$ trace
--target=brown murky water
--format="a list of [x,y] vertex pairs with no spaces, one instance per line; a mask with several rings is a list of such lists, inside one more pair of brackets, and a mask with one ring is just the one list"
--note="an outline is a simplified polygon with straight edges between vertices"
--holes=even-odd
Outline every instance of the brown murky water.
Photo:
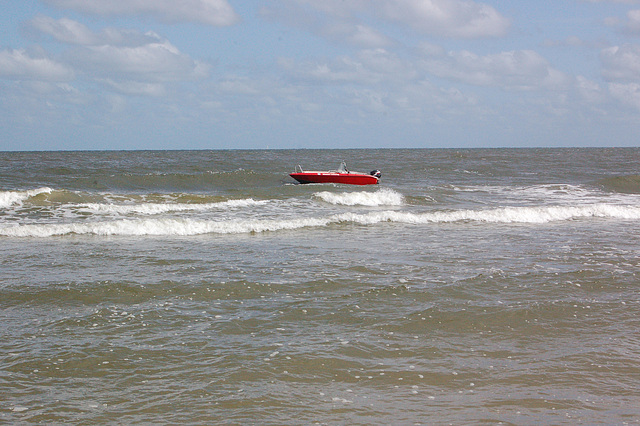
[[[640,177],[634,172],[640,156],[638,149],[498,150],[243,151],[98,153],[3,153],[0,162],[0,421],[8,423],[355,424],[623,424],[640,422]],[[384,177],[379,186],[295,185],[286,174],[303,161],[311,168],[332,168],[344,159],[356,170],[381,169]]]

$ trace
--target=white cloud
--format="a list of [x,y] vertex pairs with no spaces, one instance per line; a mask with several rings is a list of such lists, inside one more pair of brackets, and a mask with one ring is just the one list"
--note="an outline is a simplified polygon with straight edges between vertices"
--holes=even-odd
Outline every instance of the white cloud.
[[[537,106],[562,104],[565,95],[574,88],[575,80],[552,67],[546,59],[536,52],[528,50],[503,52],[484,56],[467,51],[445,53],[438,45],[426,44],[419,49],[425,54],[422,60],[410,60],[385,49],[366,49],[349,56],[343,55],[329,60],[297,62],[292,59],[281,60],[280,65],[294,80],[301,81],[309,87],[316,85],[332,97],[331,102],[339,102],[352,105],[366,115],[370,113],[401,114],[404,119],[414,122],[424,121],[426,116],[433,114],[450,117],[472,111],[483,116],[491,113],[474,88],[447,87],[441,82],[436,85],[428,79],[430,75],[479,87],[496,87],[508,90],[526,90],[534,93],[528,100],[537,99]],[[589,100],[594,103],[602,101],[603,95],[597,85],[583,78],[579,89],[583,100]],[[548,102],[549,94],[559,90],[561,95]],[[537,94],[533,91],[539,91],[548,95]],[[527,102],[519,98],[519,102]]]
[[155,40],[157,41],[140,46],[121,46],[103,45],[83,47],[69,54],[70,61],[78,67],[94,76],[126,79],[138,81],[164,82],[196,79],[206,77],[210,66],[193,59],[182,53],[174,46],[166,40]]
[[39,15],[30,22],[32,28],[40,32],[51,36],[58,41],[63,43],[78,44],[95,44],[99,41],[95,34],[84,25],[76,21],[70,19],[64,18],[57,20],[50,17]]
[[352,56],[343,55],[326,61],[308,61],[299,63],[292,59],[280,59],[279,65],[291,77],[293,82],[301,82],[300,87],[306,88],[300,104],[304,103],[304,99],[326,99],[320,104],[325,108],[328,102],[335,108],[345,107],[350,119],[356,120],[365,119],[372,114],[383,114],[387,118],[410,122],[414,124],[440,120],[444,116],[452,116],[466,113],[471,109],[478,110],[478,99],[455,88],[439,88],[424,78],[424,73],[419,71],[413,63],[385,49],[366,49]]
[[45,57],[33,57],[23,50],[17,50],[7,49],[0,52],[0,78],[4,78],[18,80],[25,80],[48,81],[52,82],[69,81],[74,78],[74,73],[72,69],[63,64]]
[[496,11],[492,6],[465,0],[395,0],[393,1],[380,1],[377,9],[383,17],[411,27],[423,33],[440,36],[458,38],[474,38],[504,36],[508,31],[510,24],[509,20]]
[[219,88],[221,92],[236,95],[254,96],[263,93],[263,89],[257,86],[257,82],[249,79],[245,77],[239,77],[235,76],[233,77],[229,77],[223,80],[219,84]]
[[366,68],[385,77],[385,79],[393,81],[399,81],[403,82],[412,80],[418,77],[418,75],[413,64],[402,59],[393,53],[384,49],[367,49],[359,52],[356,56],[357,60]]
[[139,95],[155,97],[159,97],[166,94],[166,90],[164,85],[159,83],[140,82],[132,81],[124,81],[120,82],[107,79],[103,83],[113,88],[116,92],[127,95]]
[[625,27],[626,31],[631,34],[640,34],[640,10],[632,10],[627,13],[628,20]]
[[478,86],[493,86],[513,89],[528,90],[538,88],[556,88],[568,84],[568,77],[561,72],[552,68],[546,59],[536,52],[529,50],[520,50],[482,56],[468,51],[450,52],[443,56],[429,57],[424,61],[424,67],[430,73],[436,76]]
[[390,38],[369,26],[360,24],[352,24],[341,22],[328,25],[320,31],[327,37],[338,41],[343,40],[352,45],[366,48],[385,47],[392,45],[393,43]]
[[596,104],[602,102],[604,99],[604,94],[602,88],[595,82],[588,79],[583,76],[576,76],[576,86],[578,91],[583,98],[591,104]]
[[[64,74],[64,70],[73,75],[71,67],[84,79],[102,84],[119,93],[134,95],[162,96],[167,92],[164,83],[194,80],[207,77],[210,69],[209,65],[193,59],[180,51],[167,40],[152,32],[143,33],[133,30],[108,28],[98,32],[94,32],[81,23],[65,18],[57,20],[44,16],[38,16],[30,22],[31,28],[73,47],[61,55],[67,65],[58,64],[58,74]],[[40,62],[32,60],[32,69],[36,65],[53,67],[53,64],[41,58]],[[17,63],[21,56],[15,53],[13,62]],[[9,73],[7,65],[5,73]]]
[[[387,47],[393,44],[392,40],[382,32],[376,29],[369,23],[362,22],[355,14],[360,6],[357,0],[340,1],[330,0],[319,1],[293,0],[281,0],[269,3],[268,7],[263,7],[260,12],[263,18],[283,23],[288,26],[310,33],[337,43],[345,43],[363,48]],[[365,12],[367,8],[362,8]]]
[[361,110],[363,114],[372,113],[378,114],[383,113],[387,116],[410,123],[434,122],[442,120],[444,116],[452,117],[467,114],[472,108],[478,113],[477,100],[454,88],[440,88],[425,80],[408,82],[403,85],[390,89],[383,86],[379,88],[355,88],[345,92],[345,101]]
[[66,18],[62,18],[58,20],[46,16],[40,15],[30,21],[31,28],[39,32],[50,36],[57,41],[62,43],[76,45],[108,45],[131,46],[140,46],[157,40],[158,36],[153,33],[142,34],[139,31],[110,28],[105,29],[98,33],[95,33],[84,25],[76,21]]
[[[640,10],[635,9],[627,12],[626,20],[615,16],[609,17],[604,18],[604,24],[610,27],[614,28],[618,30],[622,33],[626,35],[636,36],[640,35]],[[640,4],[639,0],[636,4]]]
[[382,48],[378,49],[368,49],[360,51],[354,57],[344,55],[330,60],[322,61],[309,61],[302,63],[296,63],[292,60],[286,59],[281,59],[280,64],[283,69],[295,78],[308,81],[312,83],[318,83],[374,85],[385,83],[404,82],[417,78],[417,73],[412,65],[386,50]]
[[422,42],[418,45],[418,49],[423,55],[430,56],[441,56],[445,54],[445,51],[443,47],[439,45],[424,41],[426,42]]
[[236,24],[240,19],[226,0],[182,0],[178,1],[170,0],[43,0],[46,2],[60,8],[69,9],[91,14],[128,16],[144,14],[150,14],[168,22],[194,22],[216,26],[226,26]]
[[602,73],[604,78],[609,81],[630,82],[640,82],[640,45],[627,44],[620,46],[614,46],[601,50],[600,57],[604,67]]
[[[332,40],[366,48],[387,47],[394,44],[393,38],[387,32],[407,29],[420,34],[451,38],[474,38],[497,37],[506,35],[510,26],[510,21],[489,5],[469,0],[327,0],[320,1],[310,0],[279,0],[262,9],[262,15]],[[395,24],[396,29],[390,29],[389,24]]]
[[545,39],[542,44],[545,47],[567,47],[572,49],[582,47],[592,49],[600,49],[609,45],[610,44],[602,40],[586,40],[574,35],[571,35],[561,40]]
[[636,83],[623,84],[619,83],[609,83],[609,90],[612,96],[624,104],[632,107],[640,111],[640,84]]

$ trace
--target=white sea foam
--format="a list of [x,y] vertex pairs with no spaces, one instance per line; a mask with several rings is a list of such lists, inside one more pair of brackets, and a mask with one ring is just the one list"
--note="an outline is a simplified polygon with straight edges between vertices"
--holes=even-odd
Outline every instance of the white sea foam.
[[42,193],[52,193],[53,189],[46,187],[36,189],[23,191],[0,191],[0,208],[7,208],[13,205],[18,204],[22,204],[26,200],[31,197],[35,196]]
[[178,219],[158,218],[156,219],[124,220],[84,223],[50,224],[31,224],[5,227],[0,229],[0,235],[16,237],[48,237],[75,234],[104,235],[137,236],[150,235],[183,236],[207,234],[230,234],[257,233],[307,227],[324,227],[332,221],[328,218],[314,218],[283,220],[249,220],[227,221],[211,221],[182,218]]
[[437,223],[468,222],[511,223],[523,223],[538,224],[556,221],[562,221],[591,218],[607,218],[629,220],[640,220],[640,206],[631,206],[604,204],[593,204],[591,205],[562,206],[520,207],[509,207],[481,210],[438,211],[425,213],[415,213],[391,211],[373,212],[365,215],[348,213],[340,215],[341,220],[368,225],[380,222],[391,222],[416,224]]
[[328,203],[336,205],[357,206],[400,206],[404,204],[404,197],[399,193],[390,189],[384,188],[374,192],[361,191],[363,192],[335,193],[327,191],[316,193],[315,196]]
[[128,215],[132,214],[147,215],[154,215],[173,212],[194,211],[224,210],[228,209],[249,207],[268,203],[268,201],[263,200],[241,199],[236,200],[230,200],[222,202],[196,204],[178,203],[174,204],[168,203],[118,204],[110,204],[90,203],[78,205],[79,211],[85,211],[97,214],[109,214]]
[[640,220],[640,206],[601,204],[591,205],[527,207],[510,207],[482,210],[437,211],[424,213],[417,213],[394,211],[383,211],[364,213],[345,213],[321,217],[262,220],[252,219],[215,221],[184,218],[153,218],[58,224],[35,224],[11,225],[0,228],[0,235],[15,237],[47,237],[74,234],[136,236],[149,235],[184,236],[206,234],[240,234],[299,229],[311,227],[325,227],[333,224],[348,223],[362,225],[373,225],[384,222],[420,224],[467,222],[538,224],[559,221],[594,218],[633,220]]
[[482,185],[476,186],[454,187],[455,191],[466,193],[484,193],[507,200],[516,201],[554,203],[568,203],[591,204],[597,203],[605,198],[609,201],[620,203],[636,202],[638,198],[637,194],[627,194],[611,193],[605,192],[598,188],[579,185],[563,184],[545,184],[543,185],[521,186],[486,186]]

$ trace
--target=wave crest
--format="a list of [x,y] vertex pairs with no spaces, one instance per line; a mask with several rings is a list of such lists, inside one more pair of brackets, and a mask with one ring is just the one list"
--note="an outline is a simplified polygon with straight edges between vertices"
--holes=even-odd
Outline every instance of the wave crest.
[[33,224],[13,226],[0,229],[0,235],[15,237],[36,237],[41,238],[74,234],[79,235],[116,236],[187,236],[207,234],[235,234],[258,233],[308,227],[318,227],[325,226],[332,221],[327,218],[317,218],[282,220],[260,220],[214,221],[198,220],[185,218],[171,219],[159,219],[121,220],[86,223],[52,224]]
[[61,236],[73,234],[89,235],[152,236],[185,236],[207,234],[244,234],[327,226],[341,224],[373,225],[385,222],[416,224],[428,224],[466,222],[538,224],[551,222],[593,218],[608,218],[626,220],[640,220],[640,207],[636,206],[601,204],[576,206],[510,207],[482,210],[437,211],[422,213],[416,213],[393,211],[384,211],[364,213],[345,213],[323,217],[313,217],[265,220],[256,219],[226,220],[220,221],[185,218],[165,218],[127,219],[108,221],[59,224],[36,224],[14,225],[0,228],[0,235],[12,237],[42,237]]
[[359,192],[337,193],[325,191],[314,194],[314,196],[330,204],[350,206],[400,206],[404,204],[404,199],[403,195],[390,189],[385,188],[374,192]]
[[553,222],[592,218],[606,218],[628,220],[640,220],[640,207],[636,206],[613,205],[607,204],[594,204],[592,205],[569,206],[515,207],[508,207],[484,210],[473,210],[439,211],[418,214],[414,213],[393,211],[375,212],[364,215],[347,213],[340,215],[341,220],[367,225],[383,222],[392,222],[417,224],[467,222],[539,224]]
[[264,200],[255,200],[250,198],[211,203],[177,203],[173,204],[169,203],[165,204],[161,203],[131,204],[112,204],[90,203],[78,206],[81,211],[87,211],[92,213],[128,215],[131,214],[154,215],[174,212],[195,211],[205,211],[218,209],[222,210],[249,207],[268,203]]
[[43,193],[49,193],[53,192],[53,189],[46,187],[36,189],[23,191],[0,191],[0,208],[7,208],[13,205],[18,204],[22,204],[25,200]]

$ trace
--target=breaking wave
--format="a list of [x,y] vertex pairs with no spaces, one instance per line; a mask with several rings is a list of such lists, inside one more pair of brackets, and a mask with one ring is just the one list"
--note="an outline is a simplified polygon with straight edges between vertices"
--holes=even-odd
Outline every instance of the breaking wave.
[[53,192],[53,189],[46,187],[36,189],[23,191],[0,191],[0,208],[7,208],[13,205],[17,205],[21,204],[25,201],[32,197],[36,196],[40,194],[45,193],[49,194]]
[[402,212],[384,212],[385,220],[395,222],[420,224],[433,223],[470,222],[539,224],[552,222],[591,218],[605,218],[629,220],[640,220],[640,206],[613,205],[609,204],[593,204],[591,205],[566,206],[516,207],[507,207],[483,210],[471,210],[441,211],[418,214]]
[[373,207],[378,206],[400,206],[404,204],[404,199],[403,195],[390,189],[385,188],[375,192],[364,192],[336,193],[325,191],[317,193],[314,195],[325,202],[336,205],[355,206],[369,206]]
[[43,237],[60,236],[74,234],[134,236],[183,236],[207,234],[230,234],[253,233],[310,227],[324,226],[330,223],[332,219],[321,219],[266,220],[212,221],[183,218],[159,218],[155,219],[122,220],[86,223],[54,224],[35,224],[14,226],[0,229],[0,235],[19,237]]
[[80,211],[85,211],[96,214],[111,214],[128,215],[132,214],[149,215],[154,215],[173,212],[196,211],[205,211],[217,209],[228,209],[248,207],[269,203],[265,200],[241,199],[212,203],[193,204],[187,203],[178,203],[174,204],[168,203],[125,204],[112,204],[90,203],[77,206]]
[[133,195],[95,194],[62,190],[56,190],[46,187],[36,189],[20,191],[0,191],[0,208],[6,212],[15,212],[17,208],[34,207],[39,209],[48,208],[52,214],[74,215],[79,213],[85,217],[89,215],[117,215],[121,216],[140,215],[156,215],[169,213],[190,212],[202,212],[218,210],[229,210],[252,207],[267,204],[270,200],[256,200],[252,198],[240,199],[221,199],[222,197],[212,196],[181,194],[157,194]]
[[510,207],[482,210],[437,211],[421,213],[386,211],[363,213],[342,213],[323,217],[276,219],[209,220],[187,218],[154,218],[55,224],[33,224],[11,225],[0,228],[0,235],[11,237],[46,237],[76,234],[82,235],[157,236],[183,236],[209,234],[244,234],[327,226],[340,224],[373,225],[386,222],[412,224],[463,223],[504,223],[539,224],[551,222],[593,218],[632,220],[640,220],[640,207],[604,204],[574,206]]

